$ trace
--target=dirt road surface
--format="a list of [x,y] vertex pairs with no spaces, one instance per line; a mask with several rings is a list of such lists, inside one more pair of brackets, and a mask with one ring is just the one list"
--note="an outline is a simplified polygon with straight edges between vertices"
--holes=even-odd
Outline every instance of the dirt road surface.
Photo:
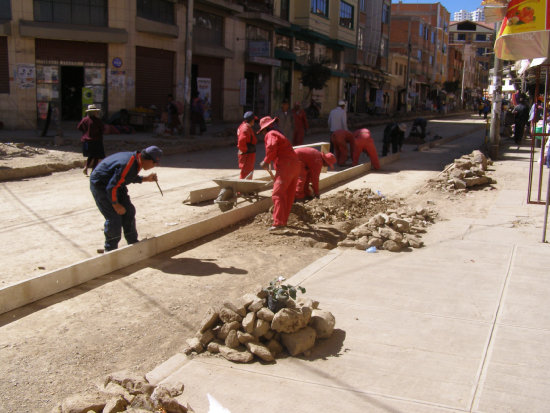
[[[181,349],[186,339],[193,335],[207,308],[226,298],[235,298],[258,285],[264,285],[277,276],[290,277],[328,251],[317,247],[306,237],[268,235],[265,220],[259,218],[168,252],[0,316],[0,374],[1,412],[46,412],[65,397],[94,387],[95,380],[110,372],[127,369],[145,373]],[[1,184],[1,204],[5,213],[0,239],[12,252],[3,259],[2,285],[35,275],[58,267],[93,255],[102,242],[102,216],[96,211],[81,170],[73,170],[46,177]],[[484,214],[484,206],[498,191],[478,191],[459,196],[430,191],[425,186],[428,179],[434,177],[453,159],[480,147],[483,142],[483,126],[478,122],[478,131],[427,152],[404,152],[399,161],[378,172],[366,175],[328,193],[324,197],[344,188],[370,188],[392,198],[400,198],[409,205],[429,205],[438,211],[442,220],[453,219],[473,212]],[[138,229],[142,237],[152,236],[219,212],[215,205],[189,206],[182,204],[190,188],[200,185],[214,177],[234,175],[234,148],[229,148],[199,153],[178,155],[167,158],[157,173],[165,196],[161,197],[154,184],[131,185],[129,190],[138,210]],[[429,124],[442,137],[470,130],[478,120],[459,119]],[[498,163],[494,168],[494,177],[499,180]],[[307,137],[313,142],[321,137]]]

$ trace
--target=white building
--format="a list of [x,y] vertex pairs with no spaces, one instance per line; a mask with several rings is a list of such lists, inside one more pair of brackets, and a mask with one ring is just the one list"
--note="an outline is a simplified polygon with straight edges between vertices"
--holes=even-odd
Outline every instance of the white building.
[[470,20],[476,22],[483,22],[485,21],[484,8],[478,8],[478,9],[472,12],[471,11],[471,16]]
[[460,10],[460,11],[454,13],[453,17],[453,21],[459,21],[470,20],[471,14],[469,11],[464,10]]
[[461,10],[457,12],[454,13],[453,17],[453,21],[461,21],[468,20],[476,22],[484,22],[485,20],[484,12],[484,8],[479,8],[472,12],[470,12],[465,10]]

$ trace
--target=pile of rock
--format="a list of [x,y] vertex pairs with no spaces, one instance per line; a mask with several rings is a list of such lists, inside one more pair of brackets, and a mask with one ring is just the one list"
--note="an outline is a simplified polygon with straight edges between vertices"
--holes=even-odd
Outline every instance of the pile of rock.
[[435,180],[431,180],[430,183],[435,188],[450,192],[462,193],[473,187],[493,184],[497,182],[487,175],[487,166],[492,164],[492,161],[487,159],[485,155],[480,150],[474,150],[471,154],[463,156],[447,166]]
[[367,222],[351,230],[346,239],[338,243],[339,247],[355,248],[361,250],[365,250],[372,247],[378,249],[396,252],[408,247],[419,248],[423,246],[420,234],[425,233],[427,226],[434,222],[437,213],[431,209],[419,206],[415,209],[411,209],[403,207],[396,210],[387,210],[386,213],[379,213],[374,216]]
[[185,354],[208,352],[220,355],[233,362],[244,363],[253,361],[255,357],[264,361],[271,362],[285,350],[292,356],[303,354],[308,355],[318,339],[328,338],[332,335],[335,323],[335,318],[330,312],[319,309],[319,303],[315,301],[301,297],[296,300],[289,299],[285,302],[286,307],[274,312],[267,307],[267,293],[264,289],[254,294],[250,293],[243,296],[235,302],[226,301],[220,308],[210,308],[202,322],[195,337],[187,340],[187,345],[184,350]]
[[183,393],[184,385],[180,383],[152,385],[142,376],[126,371],[122,371],[108,375],[99,385],[97,391],[78,394],[69,397],[53,409],[51,413],[92,413],[145,412],[188,413],[195,412],[187,403],[186,407],[175,398]]

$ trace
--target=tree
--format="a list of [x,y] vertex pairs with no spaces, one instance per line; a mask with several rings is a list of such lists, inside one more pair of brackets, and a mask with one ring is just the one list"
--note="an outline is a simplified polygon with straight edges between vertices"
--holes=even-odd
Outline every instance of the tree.
[[303,85],[309,89],[307,100],[309,100],[313,90],[322,90],[326,85],[331,76],[331,69],[324,65],[328,62],[322,58],[317,60],[310,60],[308,64],[302,67],[302,75],[300,80]]

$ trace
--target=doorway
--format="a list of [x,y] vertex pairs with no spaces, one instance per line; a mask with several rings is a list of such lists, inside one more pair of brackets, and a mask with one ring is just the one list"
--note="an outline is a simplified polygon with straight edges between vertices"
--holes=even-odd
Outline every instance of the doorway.
[[84,67],[80,66],[61,66],[61,115],[63,121],[79,121],[82,117],[82,89],[84,85]]

